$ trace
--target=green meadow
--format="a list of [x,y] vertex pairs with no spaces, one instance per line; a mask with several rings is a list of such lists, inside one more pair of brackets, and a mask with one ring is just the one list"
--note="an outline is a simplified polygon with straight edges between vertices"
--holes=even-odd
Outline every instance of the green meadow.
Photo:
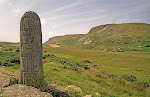
[[[52,54],[60,58],[64,58],[70,61],[72,61],[80,63],[85,60],[87,60],[91,62],[92,63],[84,63],[91,69],[87,69],[83,67],[85,66],[78,66],[78,71],[70,70],[72,69],[64,69],[64,64],[54,61],[48,61],[51,60],[47,57],[44,61],[44,65],[45,77],[47,81],[50,81],[50,83],[56,83],[63,86],[74,85],[79,86],[83,91],[83,95],[91,94],[95,97],[96,97],[95,93],[100,93],[102,97],[104,96],[109,97],[107,96],[116,97],[126,97],[130,96],[135,97],[135,96],[142,97],[146,97],[150,96],[150,65],[150,52],[144,51],[146,52],[140,51],[136,51],[114,52],[109,52],[102,50],[93,50],[74,48],[64,47],[54,48],[48,45],[44,45],[43,47],[46,54]],[[93,66],[96,65],[95,67]]]
[[[130,97],[128,96],[135,97],[149,97],[150,95],[150,52],[144,50],[150,48],[148,47],[143,48],[143,50],[139,51],[133,51],[117,52],[101,50],[84,49],[80,48],[63,47],[59,47],[55,48],[47,44],[43,44],[43,63],[45,79],[48,83],[49,84],[56,84],[59,86],[63,86],[67,87],[69,85],[73,85],[77,86],[81,88],[83,92],[83,94],[78,94],[75,92],[73,97],[78,97],[91,94],[94,97],[98,97],[95,93],[100,93],[102,97]],[[19,59],[19,54],[18,47],[15,47],[10,46],[3,48],[2,48],[0,52],[1,63],[0,65],[5,67],[8,71],[12,71],[12,72],[21,70],[20,69],[19,62],[18,57]]]

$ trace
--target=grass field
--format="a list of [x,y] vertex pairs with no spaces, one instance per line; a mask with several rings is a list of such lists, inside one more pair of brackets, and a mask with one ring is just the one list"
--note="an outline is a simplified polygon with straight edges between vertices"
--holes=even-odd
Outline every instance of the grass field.
[[[140,51],[136,51],[114,52],[108,52],[104,50],[94,50],[65,47],[54,48],[47,44],[43,44],[43,57],[48,54],[51,54],[55,56],[54,59],[49,56],[48,56],[43,59],[43,63],[45,79],[49,84],[56,84],[62,86],[74,85],[80,87],[84,93],[80,96],[89,95],[93,95],[93,97],[97,97],[95,93],[100,93],[102,97],[130,97],[128,96],[135,97],[149,97],[150,95],[150,52],[142,50]],[[20,66],[18,64],[14,64],[16,65],[6,67],[6,69],[13,72],[15,71],[19,71],[20,70]],[[18,51],[14,52],[15,47],[12,49],[8,48],[10,49],[5,48],[4,50],[0,51],[1,52],[5,53],[9,53],[9,51],[12,56],[13,54],[14,53],[19,53]],[[75,64],[73,63],[78,63],[80,64],[74,67],[79,68],[76,70],[72,69],[73,67],[65,68],[64,67],[69,64],[69,65],[74,66]],[[83,65],[80,65],[84,60],[88,60],[92,63],[86,63],[82,66]],[[67,64],[65,63],[61,63],[61,61],[65,61],[69,63]],[[88,66],[89,68],[88,69],[84,68],[84,66]],[[144,48],[142,49],[146,49],[148,48]],[[17,58],[14,60],[18,60]],[[3,56],[7,57],[6,55]],[[11,51],[8,50],[13,50]]]
[[[44,51],[47,53],[53,54],[57,56],[57,57],[66,58],[73,61],[80,62],[84,60],[88,60],[92,62],[92,63],[87,65],[91,68],[90,70],[86,70],[82,68],[79,69],[79,72],[63,69],[63,66],[60,64],[52,63],[48,63],[44,64],[46,79],[51,81],[49,82],[51,82],[66,86],[72,84],[79,86],[83,91],[84,95],[86,94],[90,94],[94,95],[98,92],[102,94],[102,96],[110,96],[114,97],[118,96],[122,97],[131,96],[140,96],[138,97],[145,96],[150,96],[150,89],[148,88],[143,87],[140,83],[145,82],[150,83],[150,52],[135,51],[119,52],[109,52],[98,50],[91,50],[72,48],[63,47],[57,48],[53,48],[48,45],[44,45]],[[127,81],[123,79],[122,78],[123,75],[135,76],[138,80],[134,82]],[[98,67],[92,68],[92,66],[95,65],[99,65]],[[113,77],[114,75],[118,77]],[[52,72],[47,72],[50,71]]]

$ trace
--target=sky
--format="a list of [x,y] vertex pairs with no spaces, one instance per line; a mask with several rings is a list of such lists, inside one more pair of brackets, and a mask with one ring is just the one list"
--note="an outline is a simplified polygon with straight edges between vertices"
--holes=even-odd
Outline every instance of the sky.
[[32,11],[36,12],[39,16],[41,20],[42,28],[42,32],[43,42],[47,41],[51,37],[69,34],[83,34],[88,33],[88,32],[92,27],[105,24],[120,23],[126,23],[137,22],[146,23],[150,24],[150,0],[0,0],[0,41],[13,42],[19,42],[20,40],[20,25],[20,20],[23,15],[26,11]]

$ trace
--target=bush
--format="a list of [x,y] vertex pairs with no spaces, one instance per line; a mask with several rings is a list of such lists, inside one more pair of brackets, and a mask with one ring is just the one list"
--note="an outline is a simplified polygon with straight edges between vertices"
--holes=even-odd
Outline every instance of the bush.
[[0,65],[3,66],[14,66],[14,63],[20,63],[20,56],[18,52],[0,52]]
[[146,88],[150,88],[150,83],[143,81],[138,81],[137,84],[141,86],[144,86]]
[[59,63],[64,65],[64,69],[69,69],[73,70],[78,71],[78,67],[76,66],[79,66],[79,63],[74,61],[71,61],[65,58],[61,58],[56,56],[52,54],[46,54],[42,57],[44,58],[49,57],[50,58],[50,62],[54,62]]
[[86,65],[84,66],[85,70],[90,70],[90,66],[89,68],[88,65]]
[[118,76],[114,74],[108,74],[108,78],[114,78]]
[[52,54],[44,54],[43,57],[44,60],[47,56],[48,57],[50,58],[50,62],[54,62],[59,63],[64,65],[64,69],[69,69],[73,70],[78,71],[78,66],[79,66],[87,70],[87,69],[91,69],[90,68],[87,64],[86,66],[86,63],[92,63],[88,60],[83,60],[82,62],[78,63],[79,62],[69,60],[65,58],[58,57]]
[[93,63],[88,60],[84,60],[80,63],[86,63],[84,64],[89,63]]
[[19,48],[14,51],[16,52],[20,52],[20,49]]
[[122,78],[128,81],[132,82],[137,81],[137,78],[135,76],[131,75],[123,75]]
[[33,86],[41,90],[42,91],[46,90],[45,89],[48,85],[48,83],[43,79],[45,78],[39,77],[37,81],[35,82],[35,86]]
[[146,47],[150,47],[150,45],[145,45],[147,46],[143,46]]
[[1,64],[3,65],[1,66],[11,67],[9,66],[14,66],[14,63],[12,63],[5,62]]

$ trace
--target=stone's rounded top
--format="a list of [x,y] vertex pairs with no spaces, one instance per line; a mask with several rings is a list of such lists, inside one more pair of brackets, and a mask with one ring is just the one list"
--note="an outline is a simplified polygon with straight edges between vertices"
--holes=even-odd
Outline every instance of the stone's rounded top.
[[28,11],[24,14],[30,14],[28,13],[37,14],[33,11]]
[[23,17],[27,16],[31,17],[29,16],[33,17],[31,16],[37,16],[39,19],[39,16],[37,15],[38,14],[33,11],[28,11],[24,13]]

